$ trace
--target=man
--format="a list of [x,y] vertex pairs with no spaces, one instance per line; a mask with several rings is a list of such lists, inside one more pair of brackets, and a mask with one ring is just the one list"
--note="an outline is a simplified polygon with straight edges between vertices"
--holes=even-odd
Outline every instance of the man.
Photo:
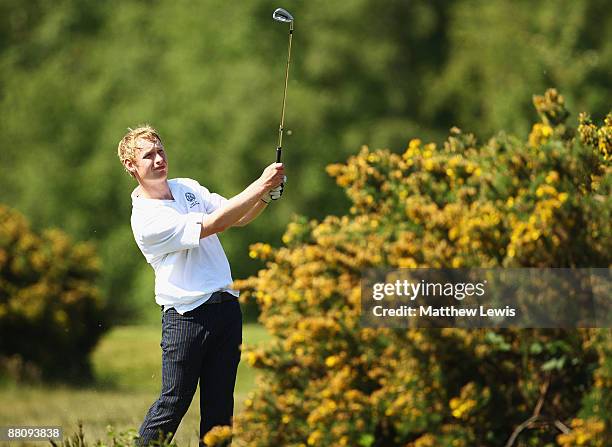
[[119,143],[118,154],[125,170],[139,182],[131,195],[133,204],[131,224],[136,243],[155,272],[155,300],[162,308],[162,393],[149,410],[139,431],[138,445],[146,445],[162,436],[173,436],[189,406],[199,381],[200,385],[200,445],[204,446],[201,438],[215,425],[231,425],[233,411],[233,395],[242,339],[242,316],[238,300],[238,292],[231,289],[232,278],[229,264],[217,234],[233,226],[244,226],[257,217],[270,201],[281,198],[284,169],[281,163],[273,163],[264,170],[261,176],[240,193],[229,200],[209,191],[194,180],[182,178],[168,180],[168,160],[158,132],[147,124],[128,132]]

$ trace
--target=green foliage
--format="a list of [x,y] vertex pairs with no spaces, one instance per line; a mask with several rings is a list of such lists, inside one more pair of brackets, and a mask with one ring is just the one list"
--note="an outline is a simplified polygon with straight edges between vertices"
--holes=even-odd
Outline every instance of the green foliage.
[[612,20],[608,2],[604,0],[541,2],[519,2],[508,0],[489,2],[469,0],[455,2],[449,7],[448,40],[448,56],[443,70],[433,77],[428,89],[432,93],[424,106],[429,116],[441,115],[446,110],[451,123],[459,123],[466,129],[478,129],[479,134],[488,137],[500,128],[522,135],[528,131],[530,112],[529,97],[533,91],[541,91],[551,86],[563,91],[574,110],[590,110],[599,117],[608,112],[610,104],[610,73],[612,69],[612,35],[610,31]]
[[93,246],[88,243],[74,243],[64,232],[54,229],[46,230],[39,234],[33,232],[22,215],[0,204],[0,353],[4,359],[4,367],[12,368],[15,375],[41,376],[47,378],[82,379],[91,376],[88,356],[107,326],[104,319],[104,303],[96,286],[100,265]]
[[[79,424],[78,431],[70,435],[64,440],[60,442],[51,441],[52,447],[86,447],[90,446],[101,447],[130,447],[136,445],[137,432],[132,429],[122,432],[116,433],[112,426],[107,427],[107,439],[101,439],[97,440],[92,443],[87,441],[84,434],[82,424]],[[226,447],[230,445],[231,439],[231,430],[229,426],[215,426],[203,438],[203,444],[209,447]],[[171,433],[165,436],[161,434],[159,438],[151,443],[150,445],[154,447],[177,447],[177,444],[171,440],[172,436]]]
[[[83,431],[83,424],[79,423],[77,432],[68,435],[61,442],[49,441],[53,447],[86,447],[90,446],[101,447],[130,447],[135,445],[135,439],[138,433],[133,429],[122,432],[116,433],[111,425],[107,429],[107,439],[101,439],[97,440],[92,443],[87,440]],[[160,436],[154,445],[158,447],[176,447],[176,443],[171,442],[167,437]]]
[[552,89],[533,101],[542,120],[534,125],[527,140],[500,133],[484,144],[455,127],[442,147],[412,139],[404,153],[364,148],[345,163],[328,166],[328,171],[346,192],[352,204],[349,215],[327,217],[321,221],[297,221],[289,225],[283,239],[286,246],[275,250],[266,244],[254,244],[251,255],[266,261],[266,268],[241,284],[262,308],[261,321],[274,338],[267,347],[247,350],[246,359],[264,374],[258,390],[245,403],[247,410],[237,418],[236,446],[301,445],[367,445],[411,447],[505,445],[583,445],[603,447],[610,431],[611,397],[610,332],[606,330],[547,330],[379,329],[361,327],[360,276],[366,268],[481,267],[609,267],[612,263],[610,216],[612,201],[609,133],[612,115],[599,127],[583,117],[577,136],[566,120],[568,115],[563,98]]
[[[4,168],[0,177],[0,200],[24,212],[35,226],[59,226],[77,239],[98,240],[104,265],[102,293],[110,300],[114,320],[125,319],[152,303],[153,286],[142,287],[145,266],[129,232],[130,192],[134,184],[123,172],[116,159],[115,148],[127,127],[147,120],[160,129],[168,150],[171,176],[196,178],[210,189],[227,196],[237,193],[274,157],[286,53],[286,30],[269,17],[276,4],[265,0],[238,3],[215,0],[194,3],[183,0],[168,2],[64,0],[54,2],[5,0],[0,5],[0,106],[4,112],[0,125],[0,160]],[[284,158],[289,176],[285,197],[247,229],[234,229],[222,238],[237,278],[253,273],[258,266],[248,259],[246,247],[257,240],[279,241],[285,223],[294,212],[319,217],[342,212],[348,202],[323,173],[323,166],[344,159],[362,144],[399,150],[415,133],[428,140],[441,140],[452,123],[488,136],[501,127],[523,136],[529,127],[529,93],[553,85],[564,91],[573,107],[591,111],[598,120],[609,105],[611,61],[610,10],[605,0],[539,2],[455,0],[451,1],[350,0],[339,3],[316,0],[286,5],[297,18],[288,96]]]

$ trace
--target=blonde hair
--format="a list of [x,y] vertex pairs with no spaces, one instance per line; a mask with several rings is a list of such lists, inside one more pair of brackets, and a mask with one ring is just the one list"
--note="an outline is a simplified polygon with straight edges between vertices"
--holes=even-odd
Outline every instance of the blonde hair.
[[118,147],[118,156],[127,173],[132,175],[125,165],[125,161],[130,161],[134,162],[136,159],[136,141],[140,138],[153,142],[157,141],[162,145],[162,141],[156,129],[148,124],[141,124],[134,129],[128,128],[128,133],[120,140]]

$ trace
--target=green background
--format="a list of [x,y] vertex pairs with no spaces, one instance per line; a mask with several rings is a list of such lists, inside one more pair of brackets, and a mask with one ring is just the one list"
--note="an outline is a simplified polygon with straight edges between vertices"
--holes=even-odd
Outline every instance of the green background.
[[170,177],[190,177],[224,196],[236,195],[274,159],[286,58],[287,26],[271,20],[274,7],[285,6],[296,18],[287,106],[284,159],[289,179],[285,196],[249,227],[230,230],[221,236],[236,278],[245,278],[263,265],[248,258],[248,244],[262,240],[278,247],[283,230],[294,212],[316,218],[346,211],[348,201],[323,170],[328,163],[343,161],[363,145],[402,151],[412,136],[440,142],[454,124],[485,139],[501,128],[524,137],[535,117],[530,101],[531,95],[555,86],[567,99],[569,110],[588,110],[601,120],[611,102],[612,44],[612,15],[607,1],[564,0],[552,2],[459,0],[437,1],[352,0],[333,2],[319,0],[275,2],[175,1],[95,0],[28,1],[0,0],[0,201],[27,215],[35,229],[58,226],[77,239],[95,241],[103,261],[101,287],[114,322],[154,319],[157,309],[153,304],[153,275],[133,241],[129,221],[131,205],[129,195],[136,183],[123,171],[116,155],[117,143],[129,127],[146,121],[160,130],[170,159]]

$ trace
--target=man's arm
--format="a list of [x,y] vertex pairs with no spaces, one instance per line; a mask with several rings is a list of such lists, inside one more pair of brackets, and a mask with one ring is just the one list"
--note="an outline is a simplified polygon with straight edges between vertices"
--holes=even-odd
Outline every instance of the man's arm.
[[[234,224],[234,226],[241,227],[245,226],[255,219],[267,206],[269,204],[260,199],[245,215]],[[267,192],[264,196],[268,196]]]
[[212,213],[203,217],[200,238],[203,238],[221,232],[234,225],[253,210],[259,202],[263,206],[257,211],[260,212],[264,205],[260,199],[266,192],[282,183],[284,176],[284,166],[280,163],[273,163],[265,169],[260,177],[243,191],[237,195],[228,200],[223,207],[216,210]]
[[241,227],[245,226],[255,219],[270,202],[272,200],[277,200],[281,198],[284,189],[284,185],[287,181],[287,177],[284,175],[282,184],[267,192],[255,206],[250,210],[237,222],[233,225]]

